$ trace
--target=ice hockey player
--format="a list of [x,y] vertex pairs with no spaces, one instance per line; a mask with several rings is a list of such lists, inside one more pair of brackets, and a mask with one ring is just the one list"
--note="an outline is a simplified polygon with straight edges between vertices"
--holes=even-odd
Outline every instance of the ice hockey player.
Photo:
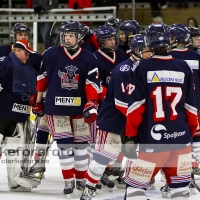
[[195,133],[197,125],[197,110],[196,97],[194,89],[192,71],[185,61],[174,58],[167,53],[167,48],[170,43],[170,31],[167,25],[160,23],[158,24],[152,24],[147,28],[145,37],[147,43],[151,49],[154,56],[147,60],[142,60],[134,64],[132,68],[132,83],[135,87],[130,96],[128,106],[126,128],[124,136],[122,134],[123,152],[128,158],[132,158],[138,143],[139,145],[139,151],[137,161],[133,161],[129,160],[126,168],[127,176],[125,180],[126,184],[126,194],[125,199],[130,200],[147,200],[145,190],[149,185],[150,180],[152,180],[161,168],[170,178],[168,184],[170,188],[171,199],[178,200],[189,199],[189,190],[188,186],[190,182],[192,165],[191,146],[191,140]]
[[[93,122],[97,116],[97,100],[100,84],[98,74],[97,60],[91,52],[90,52],[79,47],[80,43],[84,36],[84,30],[77,21],[68,21],[61,30],[60,37],[61,46],[55,46],[50,48],[44,52],[41,69],[41,73],[38,77],[37,87],[38,95],[32,97],[32,108],[35,113],[42,113],[46,114],[49,128],[53,138],[56,142],[60,152],[59,157],[63,178],[65,182],[65,186],[63,192],[68,198],[72,197],[76,182],[77,189],[83,189],[84,177],[88,167],[87,145],[90,138],[89,128],[87,123]],[[42,96],[44,91],[47,91],[45,103],[43,108]]]
[[[111,71],[113,70],[116,65],[127,59],[126,54],[121,49],[117,48],[119,43],[118,35],[117,31],[111,26],[104,25],[100,26],[99,26],[95,33],[97,38],[98,44],[99,42],[100,48],[93,54],[96,56],[98,63],[99,75],[101,83],[101,89],[99,93],[98,98],[100,105],[103,100],[105,96],[108,84],[110,80],[111,75]],[[96,124],[95,122],[91,125],[95,128],[93,128],[92,139],[93,139],[92,143],[94,144],[96,140]],[[114,182],[107,180],[110,183],[108,184],[104,182],[103,185],[109,185],[111,189],[112,188],[114,187]],[[107,177],[107,175],[112,175],[109,170],[107,169],[105,173],[109,171],[109,173],[104,176]]]
[[[86,187],[80,199],[83,200],[91,200],[93,195],[95,191],[95,186],[101,178],[103,183],[107,181],[106,175],[104,171],[107,165],[112,161],[116,161],[118,155],[121,151],[121,143],[120,134],[123,129],[124,131],[126,120],[126,113],[128,105],[128,95],[133,89],[134,91],[134,86],[128,83],[129,75],[129,71],[134,62],[138,61],[142,58],[149,58],[150,54],[145,44],[144,39],[142,35],[137,35],[131,42],[131,54],[130,58],[119,64],[115,67],[112,71],[111,79],[108,85],[106,97],[102,103],[98,118],[99,136],[97,144],[94,152],[93,159],[90,164],[86,176]],[[108,188],[112,183],[108,182]],[[103,177],[100,176],[104,173]]]
[[131,49],[130,51],[130,42],[133,37],[137,34],[139,34],[141,33],[141,29],[139,23],[134,20],[127,20],[123,22],[122,22],[119,27],[119,48],[123,49],[126,53],[128,58],[130,54]]
[[[200,78],[199,80],[200,75],[200,71],[199,67],[200,63],[200,57],[199,53],[196,52],[198,51],[188,49],[186,46],[187,46],[189,38],[190,38],[190,32],[186,25],[182,24],[176,24],[175,29],[176,32],[175,32],[177,44],[176,48],[175,48],[168,53],[175,58],[185,60],[192,70],[193,72],[195,88],[195,92],[197,97],[198,114],[200,110]],[[198,127],[193,139],[193,145],[192,143],[194,153],[197,158],[200,159],[200,134],[199,127]],[[198,167],[194,166],[195,167],[194,172],[194,174],[199,175],[200,175],[200,170]],[[200,117],[199,113],[198,116]]]
[[21,191],[23,192],[30,191],[40,183],[34,176],[30,177],[25,174],[21,176],[22,168],[24,168],[23,162],[26,165],[29,160],[24,159],[24,151],[26,147],[28,135],[31,132],[27,132],[28,127],[30,122],[29,120],[30,112],[29,99],[31,95],[36,94],[36,81],[37,73],[27,62],[29,55],[35,53],[31,47],[27,40],[20,40],[13,44],[12,48],[12,52],[9,53],[9,56],[4,56],[0,58],[0,125],[0,147],[4,141],[5,144],[8,185],[10,191]]

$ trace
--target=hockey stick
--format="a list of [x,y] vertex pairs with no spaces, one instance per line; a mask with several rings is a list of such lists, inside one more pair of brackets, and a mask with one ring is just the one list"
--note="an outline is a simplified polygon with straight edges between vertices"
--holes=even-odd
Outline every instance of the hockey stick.
[[[191,174],[191,180],[189,186],[189,188],[193,189],[191,188],[195,188],[199,191],[197,192],[200,192],[200,189],[198,185],[196,184],[194,176],[194,168]],[[197,158],[192,154],[192,157],[199,165],[200,161],[198,158]],[[196,194],[194,190],[193,193],[194,194]]]
[[[52,25],[50,31],[50,36],[49,34],[50,40],[50,42],[54,43],[53,42],[53,33],[52,35],[53,31],[53,30],[57,22],[56,20]],[[57,43],[57,38],[56,41]],[[54,46],[53,44],[52,46]],[[57,46],[56,44],[55,46]]]
[[[41,181],[44,171],[45,173],[46,168],[45,170],[45,165],[47,154],[47,153],[49,149],[52,145],[54,141],[53,138],[50,142],[51,136],[50,132],[48,138],[47,146],[44,153],[42,161],[41,159],[36,160],[35,162],[30,169],[28,173],[28,174],[32,174],[39,173],[39,178]],[[39,164],[41,163],[42,164],[41,167],[35,167]]]
[[52,139],[51,141],[51,134],[49,133],[48,137],[47,146],[44,157],[42,161],[43,161],[43,167],[44,165],[43,169],[39,174],[39,179],[41,180],[45,171],[46,171],[45,164],[47,156],[47,153],[52,144],[53,144],[54,140]]

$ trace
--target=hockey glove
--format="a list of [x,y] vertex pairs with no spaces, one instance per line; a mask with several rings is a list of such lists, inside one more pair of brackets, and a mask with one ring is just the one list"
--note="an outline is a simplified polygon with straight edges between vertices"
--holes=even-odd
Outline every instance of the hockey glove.
[[83,111],[84,122],[87,123],[91,123],[95,121],[97,117],[98,103],[97,101],[90,101],[86,103],[85,106],[84,110]]
[[32,110],[33,114],[34,114],[40,117],[44,116],[44,111],[43,113],[44,108],[43,101],[39,103],[36,103],[37,95],[35,94],[31,96],[29,100],[29,103],[32,108]]
[[137,155],[136,150],[138,145],[138,141],[137,136],[131,137],[126,137],[125,135],[125,131],[122,131],[121,135],[122,149],[122,154],[129,159],[136,159],[137,157]]

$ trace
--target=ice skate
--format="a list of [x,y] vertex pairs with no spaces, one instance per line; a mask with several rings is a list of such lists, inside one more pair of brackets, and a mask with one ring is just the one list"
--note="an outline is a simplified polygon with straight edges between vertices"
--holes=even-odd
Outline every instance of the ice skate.
[[110,173],[109,174],[109,170],[106,169],[103,174],[100,180],[103,186],[108,188],[110,190],[108,191],[113,191],[113,189],[115,186],[114,182],[110,180],[109,179],[108,177]]
[[112,172],[111,170],[112,175],[109,175],[109,180],[113,181],[114,180],[115,180],[120,177],[123,176],[124,172],[124,170],[122,168],[122,164],[123,163],[119,162],[116,161],[112,166]]
[[63,192],[67,197],[69,199],[73,197],[73,194],[75,186],[75,181],[74,180],[72,181],[65,181],[65,186]]
[[102,187],[102,185],[100,181],[96,184],[96,193],[99,193]]
[[126,179],[123,177],[119,177],[115,180],[114,181],[114,182],[117,188],[121,189],[125,189],[125,187],[126,185],[124,180]]
[[94,195],[95,191],[95,187],[94,187],[87,185],[86,186],[81,196],[80,200],[91,200]]
[[156,188],[154,184],[155,182],[155,177],[151,182],[149,188],[148,186],[148,190],[155,190]]
[[171,199],[170,189],[168,185],[166,185],[160,188],[160,189],[162,193],[162,197],[164,198]]
[[84,190],[85,186],[85,181],[76,181],[76,186],[77,190],[82,191]]

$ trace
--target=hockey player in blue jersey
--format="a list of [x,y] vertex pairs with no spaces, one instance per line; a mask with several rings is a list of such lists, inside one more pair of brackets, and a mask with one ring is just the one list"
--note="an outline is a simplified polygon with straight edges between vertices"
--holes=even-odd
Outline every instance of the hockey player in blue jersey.
[[[99,92],[98,99],[101,103],[102,102],[105,96],[108,84],[111,76],[111,72],[117,64],[118,64],[127,59],[126,54],[121,49],[117,48],[119,43],[118,37],[118,33],[117,32],[112,26],[102,25],[101,27],[100,25],[96,31],[96,36],[99,43],[100,47],[94,54],[96,56],[98,63],[99,75],[101,83],[101,91]],[[92,129],[93,135],[92,139],[92,143],[95,144],[96,138],[96,126],[95,122],[89,125]],[[109,187],[114,187],[114,183],[110,181]],[[103,183],[104,185],[108,185],[107,183]]]
[[[4,56],[8,56],[9,54],[12,50],[13,43],[14,43],[19,40],[25,40],[30,41],[31,35],[31,30],[28,26],[27,24],[23,23],[16,23],[13,27],[10,35],[11,35],[12,40],[11,44],[7,45],[4,45],[0,46],[0,57]],[[36,52],[35,54],[30,54],[29,58],[27,63],[31,65],[36,71],[39,71],[41,62],[41,56],[40,54]]]
[[128,57],[129,57],[130,51],[130,42],[133,36],[137,34],[141,34],[139,33],[141,32],[139,23],[134,20],[129,20],[122,22],[119,27],[119,48],[123,49],[126,52],[127,56]]
[[126,113],[128,105],[128,95],[134,88],[134,86],[128,83],[129,72],[133,63],[143,58],[148,59],[151,55],[151,53],[145,45],[144,39],[142,35],[137,35],[131,42],[131,54],[130,58],[117,65],[112,71],[111,79],[108,85],[107,92],[106,96],[102,104],[98,117],[99,135],[97,144],[94,152],[93,159],[90,164],[86,176],[86,187],[84,192],[82,195],[81,200],[91,200],[95,190],[95,186],[100,179],[106,167],[110,161],[116,161],[117,157],[121,150],[121,146],[120,135],[121,131],[125,128],[126,117]]
[[[30,54],[35,53],[30,47],[30,45],[27,40],[20,40],[13,44],[12,52],[9,53],[9,56],[4,56],[0,58],[0,150],[3,141],[6,143],[5,148],[7,152],[11,151],[14,153],[10,154],[8,153],[6,156],[8,184],[10,191],[20,191],[24,192],[31,191],[32,187],[37,187],[38,183],[33,180],[28,176],[24,177],[21,175],[21,171],[19,171],[23,162],[23,153],[22,151],[27,143],[26,137],[27,139],[29,136],[26,130],[27,126],[30,122],[29,120],[30,112],[29,99],[31,95],[36,94],[36,81],[37,73],[30,65],[26,64]],[[18,148],[22,148],[18,152]]]
[[[94,121],[97,116],[97,100],[100,83],[99,81],[98,72],[97,61],[93,54],[86,50],[80,48],[80,42],[84,36],[84,31],[78,22],[72,21],[68,21],[61,30],[60,37],[61,46],[52,47],[45,51],[43,55],[43,59],[40,74],[38,77],[37,88],[38,93],[37,97],[33,96],[32,101],[32,108],[34,112],[39,114],[43,112],[46,114],[49,128],[53,138],[57,143],[58,148],[62,154],[59,154],[60,163],[62,171],[63,178],[65,181],[65,186],[63,192],[70,199],[72,195],[75,187],[75,179],[77,189],[83,189],[83,179],[88,166],[87,145],[90,138],[90,134],[88,124]],[[43,111],[42,93],[47,90],[47,94]]]
[[[177,43],[176,48],[175,48],[168,53],[173,56],[175,58],[181,59],[186,61],[192,70],[193,72],[194,78],[195,90],[197,98],[198,112],[199,114],[200,108],[200,78],[199,80],[200,74],[200,57],[199,53],[196,52],[198,51],[188,49],[186,46],[188,42],[190,36],[190,32],[188,28],[183,24],[176,24],[175,29],[175,35]],[[193,139],[193,148],[195,155],[199,160],[200,158],[200,133],[199,128],[198,128]],[[200,169],[195,167],[194,172],[194,174],[200,175]]]
[[187,63],[179,59],[175,59],[167,53],[167,48],[170,43],[170,31],[167,25],[161,23],[157,24],[151,24],[146,31],[146,41],[153,53],[153,57],[147,60],[142,60],[134,64],[132,68],[132,83],[135,87],[130,95],[127,114],[126,130],[122,136],[123,152],[128,158],[132,159],[138,143],[139,147],[138,157],[136,162],[129,160],[126,169],[127,175],[125,180],[127,189],[125,199],[130,200],[138,199],[143,200],[147,199],[145,191],[149,184],[161,168],[171,178],[167,180],[170,188],[170,198],[178,200],[189,199],[189,190],[188,186],[190,182],[192,166],[191,141],[195,133],[197,125],[197,110],[196,95],[194,90],[193,75],[191,70]]

